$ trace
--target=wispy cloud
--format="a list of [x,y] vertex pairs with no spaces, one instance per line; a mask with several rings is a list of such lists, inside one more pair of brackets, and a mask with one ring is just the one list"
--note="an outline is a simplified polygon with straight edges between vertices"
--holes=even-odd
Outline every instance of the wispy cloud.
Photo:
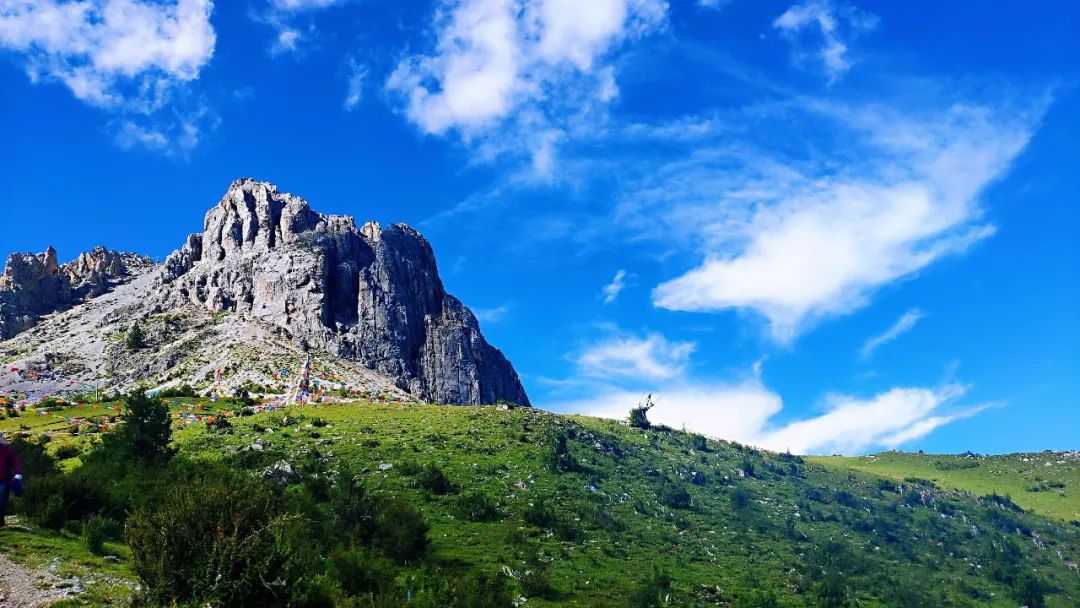
[[963,407],[955,404],[968,390],[962,385],[947,385],[935,388],[899,387],[865,398],[843,395],[830,395],[824,401],[825,413],[778,424],[774,421],[784,410],[782,397],[771,390],[756,377],[732,383],[694,382],[683,379],[634,390],[608,387],[585,399],[564,401],[552,405],[551,409],[619,419],[624,418],[645,392],[654,393],[658,405],[648,413],[653,422],[772,450],[806,454],[858,454],[876,448],[897,448],[921,438],[948,423],[975,415],[990,406]]
[[665,22],[667,5],[663,0],[595,0],[585,3],[567,0],[444,0],[437,10],[434,22],[436,43],[429,52],[405,58],[387,80],[386,88],[401,100],[406,117],[425,133],[439,135],[455,131],[483,158],[490,159],[509,153],[529,156],[536,173],[550,175],[556,144],[572,123],[594,112],[618,95],[613,67],[603,60],[612,49],[659,28]]
[[792,6],[772,23],[793,45],[793,55],[797,62],[802,62],[811,57],[819,63],[831,82],[838,80],[852,67],[853,62],[849,55],[848,41],[877,27],[878,21],[876,16],[859,10],[847,4],[830,0],[806,0]]
[[472,310],[475,317],[482,323],[498,323],[504,320],[511,310],[511,307],[508,303],[494,307],[488,308],[473,308]]
[[902,335],[910,331],[925,315],[919,308],[913,308],[905,312],[885,331],[866,340],[860,350],[860,356],[865,359],[870,357],[876,349],[883,345],[893,341]]
[[642,337],[627,335],[612,336],[587,347],[577,355],[576,362],[580,373],[588,377],[597,378],[633,378],[649,380],[666,380],[680,376],[684,371],[689,357],[697,346],[691,342],[671,342],[659,333],[650,333]]
[[287,54],[302,54],[304,45],[317,37],[318,33],[313,24],[309,21],[305,24],[301,23],[303,16],[318,10],[346,4],[351,0],[270,0],[263,6],[253,7],[249,12],[249,18],[256,22],[270,27],[275,33],[273,40],[268,48],[268,53],[272,56]]
[[605,285],[601,290],[604,297],[604,303],[609,304],[614,303],[626,285],[625,281],[627,274],[624,269],[620,269],[616,273],[611,282]]
[[347,90],[345,99],[343,103],[343,108],[347,111],[352,111],[358,106],[363,97],[363,90],[368,74],[368,70],[363,64],[359,63],[355,59],[349,61],[349,74],[347,80]]
[[[653,224],[668,222],[696,236],[706,255],[698,267],[657,286],[652,297],[658,307],[684,311],[753,310],[767,318],[774,338],[788,342],[812,323],[824,317],[846,313],[864,306],[878,287],[910,275],[945,256],[960,253],[995,231],[983,220],[978,197],[986,186],[1006,172],[1014,158],[1023,150],[1042,115],[1044,105],[1022,112],[960,103],[933,113],[899,111],[881,106],[861,107],[802,99],[809,120],[824,121],[835,129],[831,137],[845,148],[808,165],[769,152],[736,146],[699,150],[693,157],[659,170],[621,206],[622,219],[643,222],[653,210],[664,209],[664,216]],[[789,119],[796,110],[786,106],[781,114]]]
[[[200,113],[175,107],[187,96],[184,91],[187,84],[197,79],[214,54],[216,35],[210,22],[212,0],[179,0],[175,2],[149,3],[132,0],[89,0],[81,2],[60,2],[52,0],[8,0],[0,11],[0,49],[14,52],[23,59],[23,66],[33,82],[55,82],[66,86],[77,99],[116,115],[119,126],[118,143],[169,151],[191,141],[180,122],[172,118],[178,112],[192,116]],[[199,126],[188,120],[188,128],[197,130]]]

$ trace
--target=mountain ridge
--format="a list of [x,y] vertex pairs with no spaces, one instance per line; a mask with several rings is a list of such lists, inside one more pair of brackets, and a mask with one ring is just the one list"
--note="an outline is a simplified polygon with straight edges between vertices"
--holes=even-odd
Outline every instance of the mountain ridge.
[[[244,177],[233,182],[222,198],[205,213],[203,231],[192,235],[160,265],[141,257],[133,270],[117,266],[115,276],[107,273],[112,267],[80,258],[71,264],[69,283],[87,284],[79,268],[99,268],[82,300],[73,299],[63,287],[62,273],[53,248],[40,256],[16,257],[3,276],[14,276],[7,289],[0,289],[0,301],[21,302],[21,310],[11,304],[10,340],[0,344],[0,357],[49,369],[57,351],[71,350],[56,342],[61,324],[67,337],[81,325],[106,322],[113,335],[125,333],[136,320],[166,337],[152,340],[151,348],[166,352],[194,329],[215,326],[223,315],[247,329],[231,331],[235,334],[266,333],[291,346],[288,358],[301,359],[308,350],[339,361],[357,363],[390,381],[389,385],[419,400],[455,404],[474,404],[507,401],[529,406],[529,400],[512,365],[501,352],[487,343],[471,310],[443,289],[432,247],[418,231],[402,223],[383,227],[372,221],[358,228],[352,217],[318,214],[303,198],[279,191],[275,185]],[[174,352],[124,381],[147,381],[156,385],[207,383],[188,372],[170,373],[184,357]],[[114,302],[105,319],[92,316],[83,324],[73,311],[116,289],[138,280],[139,288],[124,291],[125,302]],[[124,358],[114,344],[92,349]],[[275,361],[273,369],[296,367],[294,363]],[[49,299],[36,296],[41,291],[62,293]],[[173,313],[184,313],[181,320],[160,321]],[[99,248],[102,257],[126,255]],[[98,379],[79,374],[79,382]],[[101,368],[82,361],[82,368]],[[55,383],[37,390],[56,390]],[[266,368],[260,380],[275,372]],[[66,321],[45,319],[50,314]]]

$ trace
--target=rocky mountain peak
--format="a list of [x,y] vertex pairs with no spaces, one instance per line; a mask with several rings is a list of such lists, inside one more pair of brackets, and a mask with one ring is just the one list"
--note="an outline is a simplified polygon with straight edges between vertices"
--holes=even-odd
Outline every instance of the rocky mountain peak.
[[235,312],[274,326],[312,348],[358,362],[392,378],[399,387],[425,400],[449,403],[489,403],[502,399],[527,405],[528,399],[510,363],[484,340],[474,316],[464,305],[444,291],[431,245],[418,231],[401,223],[385,227],[370,221],[358,229],[352,217],[316,213],[303,198],[280,191],[271,183],[245,178],[234,181],[220,201],[206,213],[203,232],[191,235],[183,247],[165,261],[155,305],[162,310],[195,305],[214,312]]
[[79,302],[108,292],[119,283],[152,266],[151,259],[136,254],[115,252],[100,246],[81,254],[73,261],[63,265],[58,264],[56,250],[50,246],[42,254],[13,253],[8,258],[3,272],[0,276],[0,339],[7,339],[33,326],[42,316],[67,309]]
[[[55,251],[12,255],[0,280],[0,338],[7,339],[34,326],[44,315],[69,309],[88,298],[90,302],[46,328],[26,334],[23,346],[5,345],[10,352],[29,352],[48,361],[52,349],[67,350],[63,342],[82,321],[94,324],[94,336],[81,336],[82,354],[68,356],[84,370],[101,370],[130,384],[143,381],[168,382],[191,372],[195,383],[205,378],[208,352],[242,367],[260,366],[259,344],[243,344],[251,353],[241,360],[200,342],[215,336],[273,336],[280,348],[335,358],[421,400],[454,404],[483,404],[504,400],[528,406],[528,398],[511,363],[485,340],[471,311],[444,290],[431,244],[410,225],[367,222],[359,228],[351,216],[319,214],[301,197],[279,191],[275,185],[245,177],[233,182],[220,200],[205,213],[202,232],[193,234],[159,266],[139,255],[118,253],[100,247],[58,266]],[[156,352],[125,353],[95,336],[126,332],[135,318],[162,332],[156,339]],[[129,282],[121,292],[113,289],[121,282]],[[102,359],[126,364],[101,364]],[[177,318],[192,318],[186,326]]]

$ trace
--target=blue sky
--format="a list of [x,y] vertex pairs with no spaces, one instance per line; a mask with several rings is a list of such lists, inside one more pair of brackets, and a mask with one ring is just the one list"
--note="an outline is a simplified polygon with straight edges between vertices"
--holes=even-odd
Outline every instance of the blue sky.
[[1080,293],[1076,159],[1080,157],[1080,8],[1074,3],[899,2],[664,0],[285,0],[148,2],[132,0],[6,0],[0,3],[0,251],[40,251],[52,243],[66,260],[98,244],[163,257],[201,227],[202,215],[238,176],[253,176],[305,197],[321,212],[416,225],[433,242],[447,288],[474,309],[489,340],[511,357],[536,405],[556,409],[621,417],[646,391],[660,396],[652,419],[781,450],[856,453],[892,448],[991,452],[1075,448],[1080,419]]

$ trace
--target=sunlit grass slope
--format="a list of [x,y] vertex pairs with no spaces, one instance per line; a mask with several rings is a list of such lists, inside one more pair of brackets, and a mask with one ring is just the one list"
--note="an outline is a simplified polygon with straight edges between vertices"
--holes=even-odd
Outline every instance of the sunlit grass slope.
[[[402,497],[419,509],[430,527],[428,561],[447,570],[505,572],[529,606],[621,606],[634,605],[634,591],[661,573],[672,578],[665,606],[971,606],[1014,607],[1034,588],[1050,607],[1074,608],[1080,604],[1080,577],[1069,564],[1080,560],[1080,526],[1016,509],[1008,500],[936,486],[905,473],[852,470],[850,461],[815,460],[761,451],[664,428],[638,429],[605,419],[557,415],[533,409],[356,403],[233,416],[229,429],[210,431],[204,422],[188,424],[176,418],[174,438],[181,456],[209,467],[216,460],[256,477],[283,460],[295,471],[286,492],[323,480],[332,484],[344,474],[359,474],[371,494]],[[94,442],[72,437],[55,420],[50,428],[49,452]],[[47,425],[0,419],[0,429],[36,435]],[[78,456],[64,449],[66,467],[78,474]],[[118,550],[116,568],[128,570],[130,554]],[[174,399],[176,414],[189,413],[193,404]],[[8,538],[0,534],[0,551],[13,552]],[[56,549],[44,544],[40,552],[39,561]],[[985,487],[1004,495],[1009,486]]]
[[976,495],[996,494],[1009,496],[1017,505],[1036,513],[1063,520],[1080,522],[1080,452],[1049,452],[988,456],[972,454],[956,455],[940,455],[894,452],[858,457],[826,457],[810,458],[814,462],[873,474],[899,481],[909,478],[930,480],[940,487],[971,492]]

